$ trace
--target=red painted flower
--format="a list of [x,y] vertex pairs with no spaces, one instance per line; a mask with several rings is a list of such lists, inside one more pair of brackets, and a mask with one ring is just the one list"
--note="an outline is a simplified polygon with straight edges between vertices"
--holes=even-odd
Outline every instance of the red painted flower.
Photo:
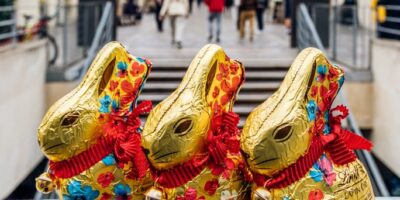
[[322,200],[324,196],[323,192],[321,190],[317,189],[318,190],[314,190],[309,193],[309,195],[308,199],[311,200]]
[[176,197],[176,200],[196,200],[197,198],[197,192],[194,188],[190,187],[185,191],[184,196]]
[[122,81],[121,85],[121,89],[126,93],[121,99],[122,106],[124,106],[131,103],[135,100],[137,94],[140,86],[142,82],[142,80],[143,79],[139,78],[135,80],[133,85],[128,81],[126,80]]
[[98,176],[97,180],[100,185],[104,188],[109,186],[110,184],[114,179],[114,174],[113,176],[112,172],[105,172],[107,173],[103,173]]
[[113,196],[111,194],[107,193],[102,193],[102,195],[100,199],[101,200],[108,200],[112,199]]
[[132,71],[131,69],[130,74],[134,77],[141,75],[145,70],[145,65],[138,62],[134,62],[132,65]]
[[218,73],[216,77],[218,78],[216,79],[220,81],[224,80],[228,80],[228,82],[230,78],[229,75],[229,67],[223,63],[219,63],[219,69],[220,73]]
[[204,185],[204,190],[210,195],[216,194],[215,193],[219,186],[218,180],[217,179],[213,179],[211,180],[206,182],[205,187]]
[[110,86],[109,87],[110,91],[113,91],[118,87],[119,83],[120,82],[111,80],[110,82]]
[[318,92],[318,87],[316,86],[312,86],[311,91],[311,96],[315,98]]
[[339,70],[334,67],[329,67],[328,80],[331,81],[338,77],[339,73]]
[[222,109],[220,105],[219,105],[217,101],[215,101],[213,105],[213,109],[214,113],[220,113]]
[[212,94],[213,98],[217,98],[219,94],[219,88],[217,87],[215,87],[213,93]]
[[225,93],[226,94],[221,97],[221,104],[224,105],[229,102],[237,90],[239,86],[240,82],[240,78],[236,76],[232,79],[232,83],[227,82],[229,81],[223,80],[221,83],[221,88]]
[[232,62],[230,66],[231,74],[237,74],[239,68],[239,64],[236,62]]

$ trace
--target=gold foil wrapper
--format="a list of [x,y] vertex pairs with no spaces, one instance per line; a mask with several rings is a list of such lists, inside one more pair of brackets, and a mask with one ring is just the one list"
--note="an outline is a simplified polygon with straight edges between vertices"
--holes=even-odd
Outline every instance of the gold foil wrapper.
[[[93,61],[86,75],[79,86],[55,103],[47,112],[38,130],[38,139],[41,150],[52,163],[67,161],[86,151],[98,142],[100,138],[106,137],[105,133],[104,124],[114,115],[121,117],[128,115],[136,105],[136,100],[141,89],[146,80],[151,68],[151,63],[147,60],[131,56],[122,45],[116,42],[111,42],[101,49]],[[74,176],[66,178],[60,178],[53,174],[52,170],[37,178],[37,189],[44,192],[50,192],[55,186],[61,199],[110,199],[121,198],[144,199],[143,193],[153,184],[149,173],[140,180],[133,179],[127,176],[132,168],[132,161],[122,164],[117,162],[115,154],[111,152],[101,160]],[[92,159],[87,158],[79,163],[69,163],[71,168],[81,165]]]
[[[245,122],[241,139],[241,148],[246,156],[246,160],[250,170],[254,173],[270,178],[297,162],[299,158],[305,155],[315,134],[313,131],[315,126],[322,126],[323,134],[329,134],[330,130],[329,123],[329,110],[333,100],[343,83],[344,79],[343,71],[339,68],[330,64],[321,51],[311,48],[302,51],[294,61],[279,89],[268,99],[252,111]],[[324,153],[304,177],[283,188],[265,188],[254,183],[252,189],[252,199],[373,199],[374,197],[369,178],[362,164],[357,160],[340,167],[333,163],[328,154]]]
[[[213,116],[231,111],[237,93],[244,79],[244,68],[240,63],[229,58],[218,45],[206,45],[199,52],[193,60],[188,69],[181,83],[173,93],[154,108],[149,115],[143,130],[142,146],[147,151],[149,161],[156,171],[168,171],[182,165],[197,156],[208,155],[207,148],[207,136],[212,124]],[[242,174],[237,167],[244,164],[240,153],[232,153],[228,152],[227,159],[232,164],[230,169],[221,169],[225,172],[216,175],[211,167],[207,166],[189,180],[176,187],[168,187],[155,180],[155,186],[147,192],[147,198],[152,199],[242,199],[246,189]],[[181,171],[177,171],[176,177],[180,178],[182,171],[191,170],[191,168],[186,168]],[[166,180],[167,183],[172,180]]]

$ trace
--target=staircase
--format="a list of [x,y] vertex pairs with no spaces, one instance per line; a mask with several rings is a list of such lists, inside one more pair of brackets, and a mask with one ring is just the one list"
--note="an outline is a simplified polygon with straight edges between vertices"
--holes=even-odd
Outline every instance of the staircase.
[[[245,66],[245,74],[246,80],[239,93],[234,104],[234,111],[241,116],[239,126],[242,127],[249,113],[257,106],[263,102],[276,91],[283,79],[289,67],[265,66],[264,67],[258,66]],[[170,95],[178,86],[186,72],[187,66],[184,65],[171,67],[172,66],[155,65],[152,70],[140,96],[139,97],[139,101],[144,100],[151,100],[154,106]],[[143,115],[142,121],[143,123],[147,117]]]

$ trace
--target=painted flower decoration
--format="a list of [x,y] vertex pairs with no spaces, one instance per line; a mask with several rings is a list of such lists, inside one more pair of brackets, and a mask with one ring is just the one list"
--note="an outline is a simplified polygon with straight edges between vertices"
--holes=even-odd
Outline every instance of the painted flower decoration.
[[119,83],[120,82],[116,81],[111,80],[110,83],[109,90],[112,91],[113,91],[118,87]]
[[117,76],[121,78],[124,78],[127,74],[127,70],[128,66],[126,62],[120,61],[122,62],[118,62],[117,68],[118,68]]
[[113,190],[115,194],[117,197],[117,199],[122,200],[130,199],[131,189],[127,184],[124,184],[120,183],[115,185]]
[[113,198],[113,196],[111,194],[107,193],[102,193],[102,195],[100,199],[101,200],[109,200]]
[[237,74],[239,68],[239,64],[236,62],[232,62],[230,66],[231,74]]
[[283,200],[291,200],[291,198],[287,195],[286,194],[283,198]]
[[190,187],[185,191],[185,192],[183,196],[180,196],[176,197],[176,200],[205,200],[205,198],[206,197],[202,196],[198,198],[197,197],[197,192],[194,188]]
[[126,105],[132,103],[135,99],[136,97],[142,82],[142,80],[143,79],[139,78],[135,80],[133,85],[128,81],[126,80],[122,81],[121,85],[121,89],[126,93],[121,99],[121,101],[122,105]]
[[217,98],[219,94],[219,89],[216,85],[216,87],[214,87],[214,90],[212,94],[213,98]]
[[221,104],[224,105],[229,102],[232,97],[233,96],[235,91],[236,91],[240,84],[240,78],[236,76],[232,78],[232,83],[227,82],[229,81],[223,80],[221,83],[221,88],[225,93],[226,94],[221,97]]
[[138,62],[133,62],[132,67],[132,71],[131,69],[130,74],[134,77],[136,77],[140,75],[145,71],[145,67],[144,64],[142,64]]
[[230,77],[229,76],[230,72],[229,71],[229,66],[223,63],[219,63],[219,69],[220,73],[218,73],[216,77],[217,79],[217,80],[221,81],[225,80],[229,81]]
[[323,192],[321,190],[317,189],[318,190],[314,190],[309,193],[309,195],[308,199],[311,200],[322,200],[324,196]]
[[320,170],[319,166],[316,164],[315,163],[310,171],[310,173],[309,173],[311,178],[316,182],[321,182],[323,179],[323,174]]
[[97,182],[104,188],[109,186],[110,184],[114,179],[115,178],[112,172],[107,172],[100,174],[97,179]]
[[110,112],[110,108],[109,108],[111,103],[111,99],[112,100],[109,95],[105,95],[104,97],[99,100],[100,101],[100,105],[99,112],[102,113],[108,113]]
[[320,169],[323,174],[323,178],[326,183],[330,186],[334,185],[333,184],[336,180],[336,174],[333,170],[333,166],[331,162],[326,156],[325,153],[318,162],[319,163],[317,163]]
[[316,104],[314,100],[310,100],[306,106],[308,114],[308,117],[309,121],[314,121],[315,119],[317,108]]
[[218,180],[217,179],[214,179],[207,181],[204,187],[204,190],[210,195],[216,194],[215,193],[217,190],[219,186]]
[[327,73],[327,66],[325,65],[319,65],[317,69],[318,74],[317,79],[317,81],[321,82],[324,81]]
[[102,159],[102,162],[107,166],[108,166],[112,165],[116,163],[116,161],[113,155],[111,154]]
[[67,190],[69,195],[63,195],[63,198],[66,200],[84,199],[88,200],[92,200],[96,199],[99,195],[99,191],[92,189],[92,187],[87,185],[82,186],[80,181],[78,181],[72,180],[68,185]]

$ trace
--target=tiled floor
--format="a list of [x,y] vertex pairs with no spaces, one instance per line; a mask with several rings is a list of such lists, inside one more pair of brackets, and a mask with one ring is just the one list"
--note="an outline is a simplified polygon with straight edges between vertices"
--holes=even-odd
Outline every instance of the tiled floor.
[[[159,33],[156,29],[156,25],[153,14],[144,15],[141,23],[134,26],[126,26],[118,28],[118,40],[127,47],[132,54],[136,56],[146,57],[152,60],[156,64],[165,65],[184,64],[188,64],[202,46],[207,44],[208,30],[207,18],[208,12],[204,6],[199,9],[195,6],[193,14],[187,19],[183,43],[183,49],[178,49],[170,44],[171,40],[169,22],[167,18],[164,22],[164,33]],[[264,32],[256,35],[254,41],[250,42],[248,37],[244,40],[239,40],[239,34],[235,27],[232,17],[224,12],[220,46],[224,48],[229,56],[233,58],[238,59],[246,65],[273,66],[289,66],[292,60],[297,55],[297,50],[289,48],[289,36],[284,26],[279,24],[266,23]]]

